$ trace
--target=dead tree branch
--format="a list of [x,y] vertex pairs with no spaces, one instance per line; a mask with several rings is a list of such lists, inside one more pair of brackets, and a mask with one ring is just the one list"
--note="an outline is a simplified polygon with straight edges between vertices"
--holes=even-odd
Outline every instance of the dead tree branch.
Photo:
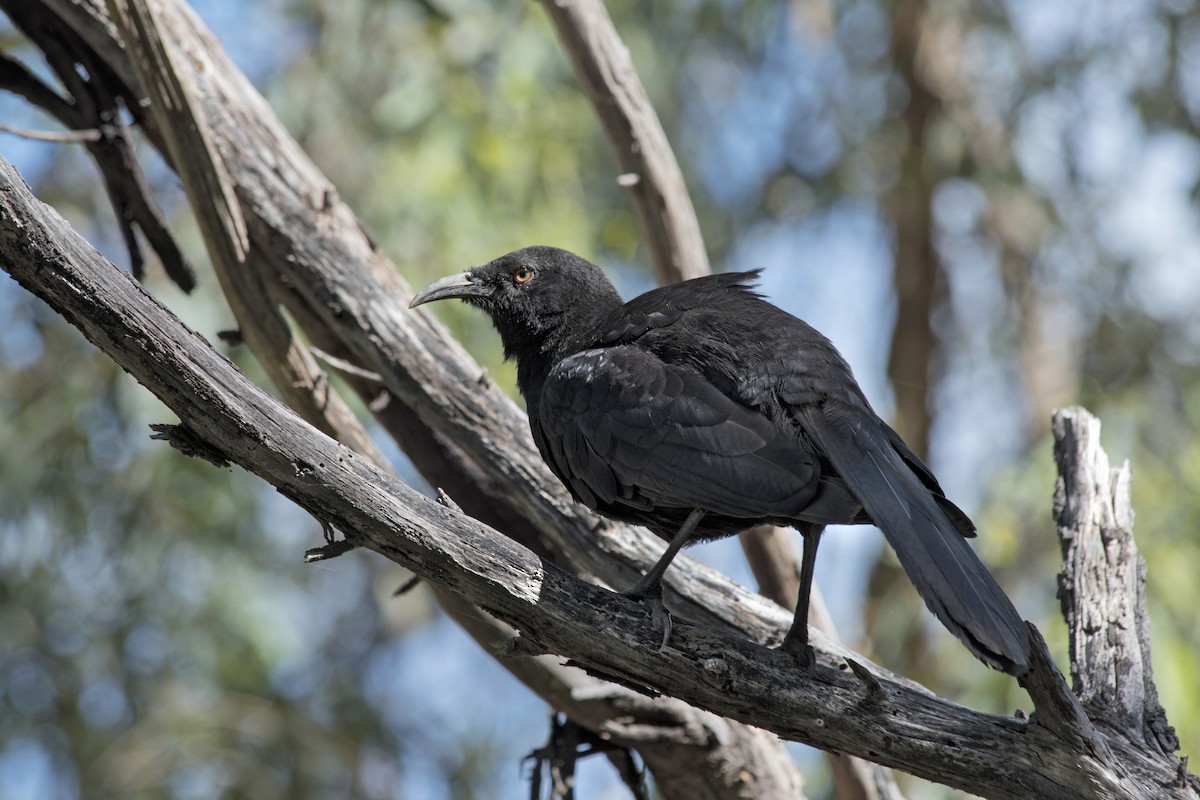
[[592,102],[623,170],[621,185],[628,187],[640,218],[659,283],[669,283],[708,274],[709,265],[698,223],[682,174],[657,115],[646,94],[628,52],[601,0],[543,0],[543,6],[554,24],[579,79]]
[[822,748],[858,755],[989,798],[1197,798],[1194,787],[1177,785],[1177,765],[1099,731],[1109,753],[1080,748],[1036,721],[979,714],[877,675],[870,687],[845,671],[821,668],[810,676],[798,674],[790,657],[717,629],[678,625],[672,647],[658,649],[659,635],[640,607],[598,587],[577,580],[482,524],[423,498],[352,451],[320,434],[263,392],[125,275],[114,269],[49,208],[37,202],[11,166],[0,161],[0,251],[6,254],[5,268],[162,399],[209,450],[264,477],[280,491],[361,546],[373,549],[497,616],[521,632],[529,648],[561,654],[596,671]]
[[[1113,469],[1100,443],[1100,421],[1080,407],[1058,410],[1051,418],[1059,475],[1054,504],[1064,564],[1059,583],[1059,596],[1070,633],[1070,656],[1073,687],[1089,717],[1108,735],[1125,739],[1133,746],[1171,758],[1180,743],[1159,701],[1152,671],[1148,614],[1146,606],[1146,565],[1138,552],[1132,535],[1133,513],[1130,501],[1130,470],[1127,462]],[[1190,776],[1192,788],[1200,787],[1200,781]]]
[[99,169],[129,254],[131,270],[139,280],[143,278],[145,257],[138,233],[149,243],[168,277],[187,293],[196,286],[195,270],[183,256],[168,228],[139,163],[122,114],[122,103],[136,112],[126,85],[115,76],[76,31],[42,4],[7,1],[0,4],[13,23],[40,49],[69,96],[63,97],[15,60],[0,55],[0,86],[19,95],[58,120],[71,132],[58,135],[61,142],[78,141],[84,144]]

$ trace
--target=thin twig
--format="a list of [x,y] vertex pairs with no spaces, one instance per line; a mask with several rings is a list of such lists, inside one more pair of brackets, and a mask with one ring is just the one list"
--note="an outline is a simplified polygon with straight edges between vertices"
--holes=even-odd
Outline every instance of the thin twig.
[[131,271],[139,281],[143,278],[145,257],[138,231],[158,257],[164,273],[187,293],[196,286],[196,273],[175,242],[138,161],[122,117],[121,101],[134,112],[137,107],[127,86],[97,55],[85,39],[64,21],[27,3],[3,5],[14,24],[44,51],[47,62],[69,94],[69,99],[60,95],[14,59],[0,56],[0,87],[6,88],[55,117],[68,129],[82,133],[94,128],[94,133],[72,141],[82,141],[101,172],[120,233],[128,251]]
[[69,128],[81,128],[77,123],[79,116],[75,106],[30,71],[18,61],[0,53],[0,87],[20,96],[33,105],[43,110],[57,119]]
[[382,383],[382,377],[379,373],[364,369],[355,365],[344,359],[336,357],[313,345],[309,345],[309,351],[317,358],[332,367],[343,373],[376,383]]
[[102,134],[98,129],[89,129],[66,131],[42,131],[23,128],[5,123],[0,123],[0,131],[28,139],[47,142],[60,143],[76,143],[95,142],[101,140]]

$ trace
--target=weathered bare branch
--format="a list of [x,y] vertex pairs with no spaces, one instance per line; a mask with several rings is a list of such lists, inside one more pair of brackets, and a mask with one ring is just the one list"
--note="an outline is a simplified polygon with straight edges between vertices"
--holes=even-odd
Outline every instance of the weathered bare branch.
[[1138,552],[1132,535],[1133,513],[1130,501],[1130,471],[1128,463],[1112,469],[1100,442],[1100,421],[1080,407],[1058,410],[1051,419],[1060,476],[1055,495],[1055,511],[1064,564],[1058,594],[1070,632],[1071,673],[1075,691],[1091,718],[1110,734],[1131,737],[1135,746],[1147,746],[1168,757],[1180,747],[1162,707],[1153,678],[1145,587],[1145,564]]
[[136,156],[121,114],[120,100],[130,98],[125,85],[95,56],[87,42],[56,15],[40,4],[0,0],[7,15],[45,54],[47,61],[69,93],[65,98],[35,77],[20,62],[0,56],[0,86],[19,94],[57,119],[72,132],[57,135],[57,141],[82,141],[100,170],[122,236],[128,249],[131,271],[141,280],[144,270],[144,258],[138,230],[158,257],[165,274],[187,293],[196,286],[195,272],[178,247],[153,196]]
[[618,34],[601,0],[543,0],[543,5],[554,24],[584,88],[595,107],[623,172],[621,184],[629,189],[639,215],[659,283],[671,283],[709,273],[708,260],[696,216],[680,169],[657,115],[646,94],[626,48]]
[[145,0],[110,0],[109,6],[141,86],[148,92],[149,108],[166,143],[168,156],[181,178],[202,231],[213,264],[245,340],[288,403],[311,422],[381,465],[388,463],[339,396],[332,391],[319,366],[291,330],[258,273],[246,266],[250,244],[241,207],[204,115],[197,110],[192,90],[180,77],[176,56],[162,38],[155,12]]

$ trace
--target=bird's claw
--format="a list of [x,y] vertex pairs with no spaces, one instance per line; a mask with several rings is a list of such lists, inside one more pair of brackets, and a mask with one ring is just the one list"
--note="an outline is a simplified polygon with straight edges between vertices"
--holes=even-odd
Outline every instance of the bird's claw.
[[658,650],[664,650],[669,642],[673,627],[673,620],[661,598],[646,598],[643,602],[649,607],[651,614],[651,619],[656,629],[662,631],[662,640]]
[[663,636],[659,650],[665,649],[670,639],[673,629],[673,619],[662,599],[661,593],[637,591],[636,588],[620,593],[623,597],[646,606],[650,612],[652,622],[656,630],[662,631]]
[[780,651],[790,654],[802,670],[807,673],[815,672],[816,664],[815,650],[807,641],[807,637],[793,637],[789,633],[779,647]]

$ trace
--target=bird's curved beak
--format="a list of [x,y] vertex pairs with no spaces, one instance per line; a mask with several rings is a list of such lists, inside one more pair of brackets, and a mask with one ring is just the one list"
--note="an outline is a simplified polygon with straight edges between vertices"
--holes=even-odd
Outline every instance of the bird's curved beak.
[[491,287],[474,278],[469,271],[448,276],[434,282],[417,292],[409,304],[410,309],[426,303],[447,298],[459,298],[482,297],[491,295]]

